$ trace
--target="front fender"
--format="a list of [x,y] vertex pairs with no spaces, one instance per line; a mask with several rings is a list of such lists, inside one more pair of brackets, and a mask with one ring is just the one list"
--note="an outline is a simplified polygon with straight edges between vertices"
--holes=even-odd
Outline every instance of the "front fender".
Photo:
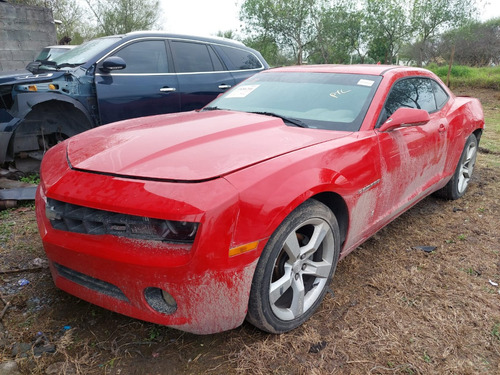
[[[368,210],[359,199],[369,190],[371,195],[376,182],[380,180],[381,174],[379,151],[372,131],[365,134],[358,133],[350,138],[326,143],[286,154],[236,172],[225,177],[239,192],[239,200],[240,212],[232,241],[232,246],[237,246],[259,240],[267,239],[290,213],[303,202],[321,193],[335,193],[343,199],[349,212],[357,210],[364,214],[364,210]],[[350,233],[351,238],[357,233]],[[349,231],[350,223],[345,230]]]
[[12,116],[23,120],[27,115],[35,106],[43,103],[47,103],[52,101],[69,103],[84,114],[91,125],[96,127],[96,124],[92,117],[88,108],[86,107],[79,101],[70,97],[55,93],[21,93],[17,95],[13,106],[10,112]]

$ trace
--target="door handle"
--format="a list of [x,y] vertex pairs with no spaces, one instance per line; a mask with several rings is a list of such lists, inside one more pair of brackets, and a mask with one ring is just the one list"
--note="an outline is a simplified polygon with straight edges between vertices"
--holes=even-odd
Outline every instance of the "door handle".
[[172,92],[176,91],[176,88],[168,87],[164,87],[160,89],[160,92]]
[[217,87],[220,89],[226,90],[227,89],[231,88],[231,85],[223,84],[221,84]]

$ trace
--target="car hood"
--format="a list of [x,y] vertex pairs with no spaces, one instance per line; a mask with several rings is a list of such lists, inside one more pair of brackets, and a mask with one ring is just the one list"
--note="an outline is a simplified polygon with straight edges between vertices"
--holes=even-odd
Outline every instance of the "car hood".
[[215,178],[280,155],[347,135],[352,132],[344,132],[309,129],[286,126],[281,119],[267,116],[240,112],[221,111],[193,112],[148,117],[124,121],[103,126],[68,139],[67,150],[68,161],[73,169],[114,175],[178,181],[201,181]]
[[64,74],[64,71],[45,71],[38,73],[34,74],[27,70],[24,69],[22,70],[4,71],[0,72],[0,85],[5,85],[20,84],[36,82],[42,82],[56,78]]

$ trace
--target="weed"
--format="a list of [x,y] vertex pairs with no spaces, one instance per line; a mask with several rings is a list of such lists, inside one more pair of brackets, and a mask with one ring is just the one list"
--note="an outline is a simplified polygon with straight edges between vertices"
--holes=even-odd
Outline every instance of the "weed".
[[493,327],[491,332],[493,337],[500,341],[500,323],[496,323]]
[[33,174],[22,177],[20,180],[21,182],[33,184],[38,185],[40,182],[40,178],[39,174]]
[[423,355],[423,359],[426,363],[430,363],[432,362],[432,358],[430,357],[426,351],[424,351]]
[[161,336],[161,333],[159,327],[154,326],[149,329],[149,335],[148,339],[149,341],[153,341]]
[[468,275],[473,276],[479,276],[480,274],[480,272],[479,272],[473,268],[472,267],[468,267],[470,268],[463,269]]
[[10,214],[10,210],[0,211],[0,240],[5,240],[11,236],[12,234],[12,228],[14,227],[15,223],[15,222],[11,220]]
[[458,234],[458,239],[461,241],[465,241],[466,239],[466,235],[464,234],[460,234],[459,236]]

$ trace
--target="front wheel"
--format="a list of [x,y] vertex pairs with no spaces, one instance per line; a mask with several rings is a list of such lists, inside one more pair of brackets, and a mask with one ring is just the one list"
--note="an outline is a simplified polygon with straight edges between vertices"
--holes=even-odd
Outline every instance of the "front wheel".
[[464,148],[454,174],[451,179],[444,188],[443,188],[437,192],[438,195],[446,199],[452,200],[456,200],[464,195],[471,179],[475,164],[477,155],[478,145],[477,139],[475,135],[471,134],[466,141]]
[[323,204],[315,200],[305,202],[292,212],[275,231],[269,240],[259,260],[252,283],[247,319],[251,323],[262,330],[272,333],[280,333],[289,331],[303,324],[315,311],[324,297],[337,265],[340,250],[339,229],[337,221],[331,210]]

